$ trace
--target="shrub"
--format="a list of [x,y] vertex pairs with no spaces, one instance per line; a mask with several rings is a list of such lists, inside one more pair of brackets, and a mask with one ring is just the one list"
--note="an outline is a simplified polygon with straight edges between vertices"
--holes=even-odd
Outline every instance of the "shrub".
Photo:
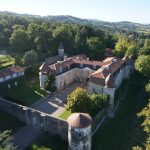
[[76,89],[68,96],[67,101],[67,105],[66,109],[69,111],[74,112],[79,112],[88,113],[93,116],[101,109],[105,108],[108,103],[108,96],[103,94],[92,94],[90,97],[87,93],[86,90],[83,89],[79,87]]

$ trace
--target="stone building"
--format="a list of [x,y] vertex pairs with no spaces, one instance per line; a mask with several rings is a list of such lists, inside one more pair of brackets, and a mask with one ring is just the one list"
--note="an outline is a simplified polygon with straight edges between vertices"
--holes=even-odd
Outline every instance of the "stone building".
[[40,80],[40,87],[44,88],[45,86],[45,82],[46,76],[51,74],[55,76],[55,86],[57,87],[57,91],[63,89],[71,83],[75,81],[79,81],[84,83],[88,83],[88,92],[91,93],[95,92],[108,94],[110,97],[109,103],[113,106],[114,102],[114,97],[115,91],[119,86],[125,78],[129,78],[130,74],[134,69],[133,65],[133,61],[131,57],[125,57],[122,59],[114,57],[107,57],[105,60],[101,61],[97,61],[89,60],[86,55],[82,54],[68,58],[66,58],[62,61],[56,61],[58,62],[50,65],[49,65],[45,63],[44,62],[40,68],[40,74],[39,72]]
[[91,134],[92,136],[91,127],[92,120],[91,117],[87,114],[79,113],[75,113],[70,116],[69,115],[68,122],[69,126],[68,131],[68,150],[91,150]]

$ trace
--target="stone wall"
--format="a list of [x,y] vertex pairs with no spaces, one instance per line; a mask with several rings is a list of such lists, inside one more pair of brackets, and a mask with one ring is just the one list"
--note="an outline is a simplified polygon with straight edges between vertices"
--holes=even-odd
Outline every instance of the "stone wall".
[[61,139],[67,141],[68,133],[68,123],[66,121],[59,119],[53,117],[48,114],[44,113],[28,107],[24,106],[11,102],[8,101],[1,98],[0,99],[0,109],[1,109],[7,112],[13,116],[17,118],[21,121],[36,128],[41,130],[48,131],[50,134],[59,136]]
[[92,132],[96,132],[95,131],[99,124],[101,122],[105,115],[107,115],[107,110],[103,109],[102,110],[101,109],[93,119],[92,124]]

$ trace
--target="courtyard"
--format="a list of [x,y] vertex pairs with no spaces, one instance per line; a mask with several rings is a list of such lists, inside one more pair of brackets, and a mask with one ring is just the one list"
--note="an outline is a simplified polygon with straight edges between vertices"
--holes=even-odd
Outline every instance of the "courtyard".
[[80,82],[75,82],[73,83],[68,86],[63,90],[59,91],[54,92],[56,93],[51,94],[46,97],[39,103],[34,105],[33,108],[34,108],[41,111],[49,114],[53,116],[54,117],[59,117],[65,110],[65,106],[67,101],[67,97],[72,91],[78,87],[81,87],[87,89],[87,86],[84,84]]

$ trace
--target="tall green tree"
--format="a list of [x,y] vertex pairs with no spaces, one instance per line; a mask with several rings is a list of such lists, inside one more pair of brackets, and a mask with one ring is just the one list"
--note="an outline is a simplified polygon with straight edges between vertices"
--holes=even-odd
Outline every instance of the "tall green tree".
[[135,69],[141,73],[145,76],[149,78],[150,78],[150,56],[148,55],[142,55],[138,57],[135,63]]
[[128,48],[126,52],[127,57],[128,56],[132,55],[136,57],[138,54],[138,49],[137,45],[133,44],[131,44]]
[[16,150],[16,149],[11,142],[11,138],[12,139],[10,135],[10,131],[5,131],[1,133],[0,131],[0,150]]
[[129,45],[129,44],[126,38],[122,37],[124,38],[120,37],[119,38],[119,39],[117,43],[116,42],[115,51],[116,55],[123,57],[126,53],[128,49]]
[[38,62],[38,57],[37,53],[33,50],[26,52],[24,56],[23,57],[23,64],[27,66],[31,65],[32,67],[35,63],[36,65],[37,60]]
[[25,30],[21,28],[16,28],[18,29],[13,30],[13,32],[10,39],[10,43],[11,47],[12,47],[17,51],[19,51],[24,52],[28,50],[29,39],[28,35]]
[[89,95],[87,94],[86,90],[83,89],[79,87],[79,88],[76,89],[68,96],[67,101],[67,110],[70,110],[72,112],[80,112],[87,113],[91,113],[91,103]]
[[105,48],[101,40],[97,37],[90,37],[87,41],[88,46],[90,50],[91,58],[99,59],[104,57],[104,54]]

